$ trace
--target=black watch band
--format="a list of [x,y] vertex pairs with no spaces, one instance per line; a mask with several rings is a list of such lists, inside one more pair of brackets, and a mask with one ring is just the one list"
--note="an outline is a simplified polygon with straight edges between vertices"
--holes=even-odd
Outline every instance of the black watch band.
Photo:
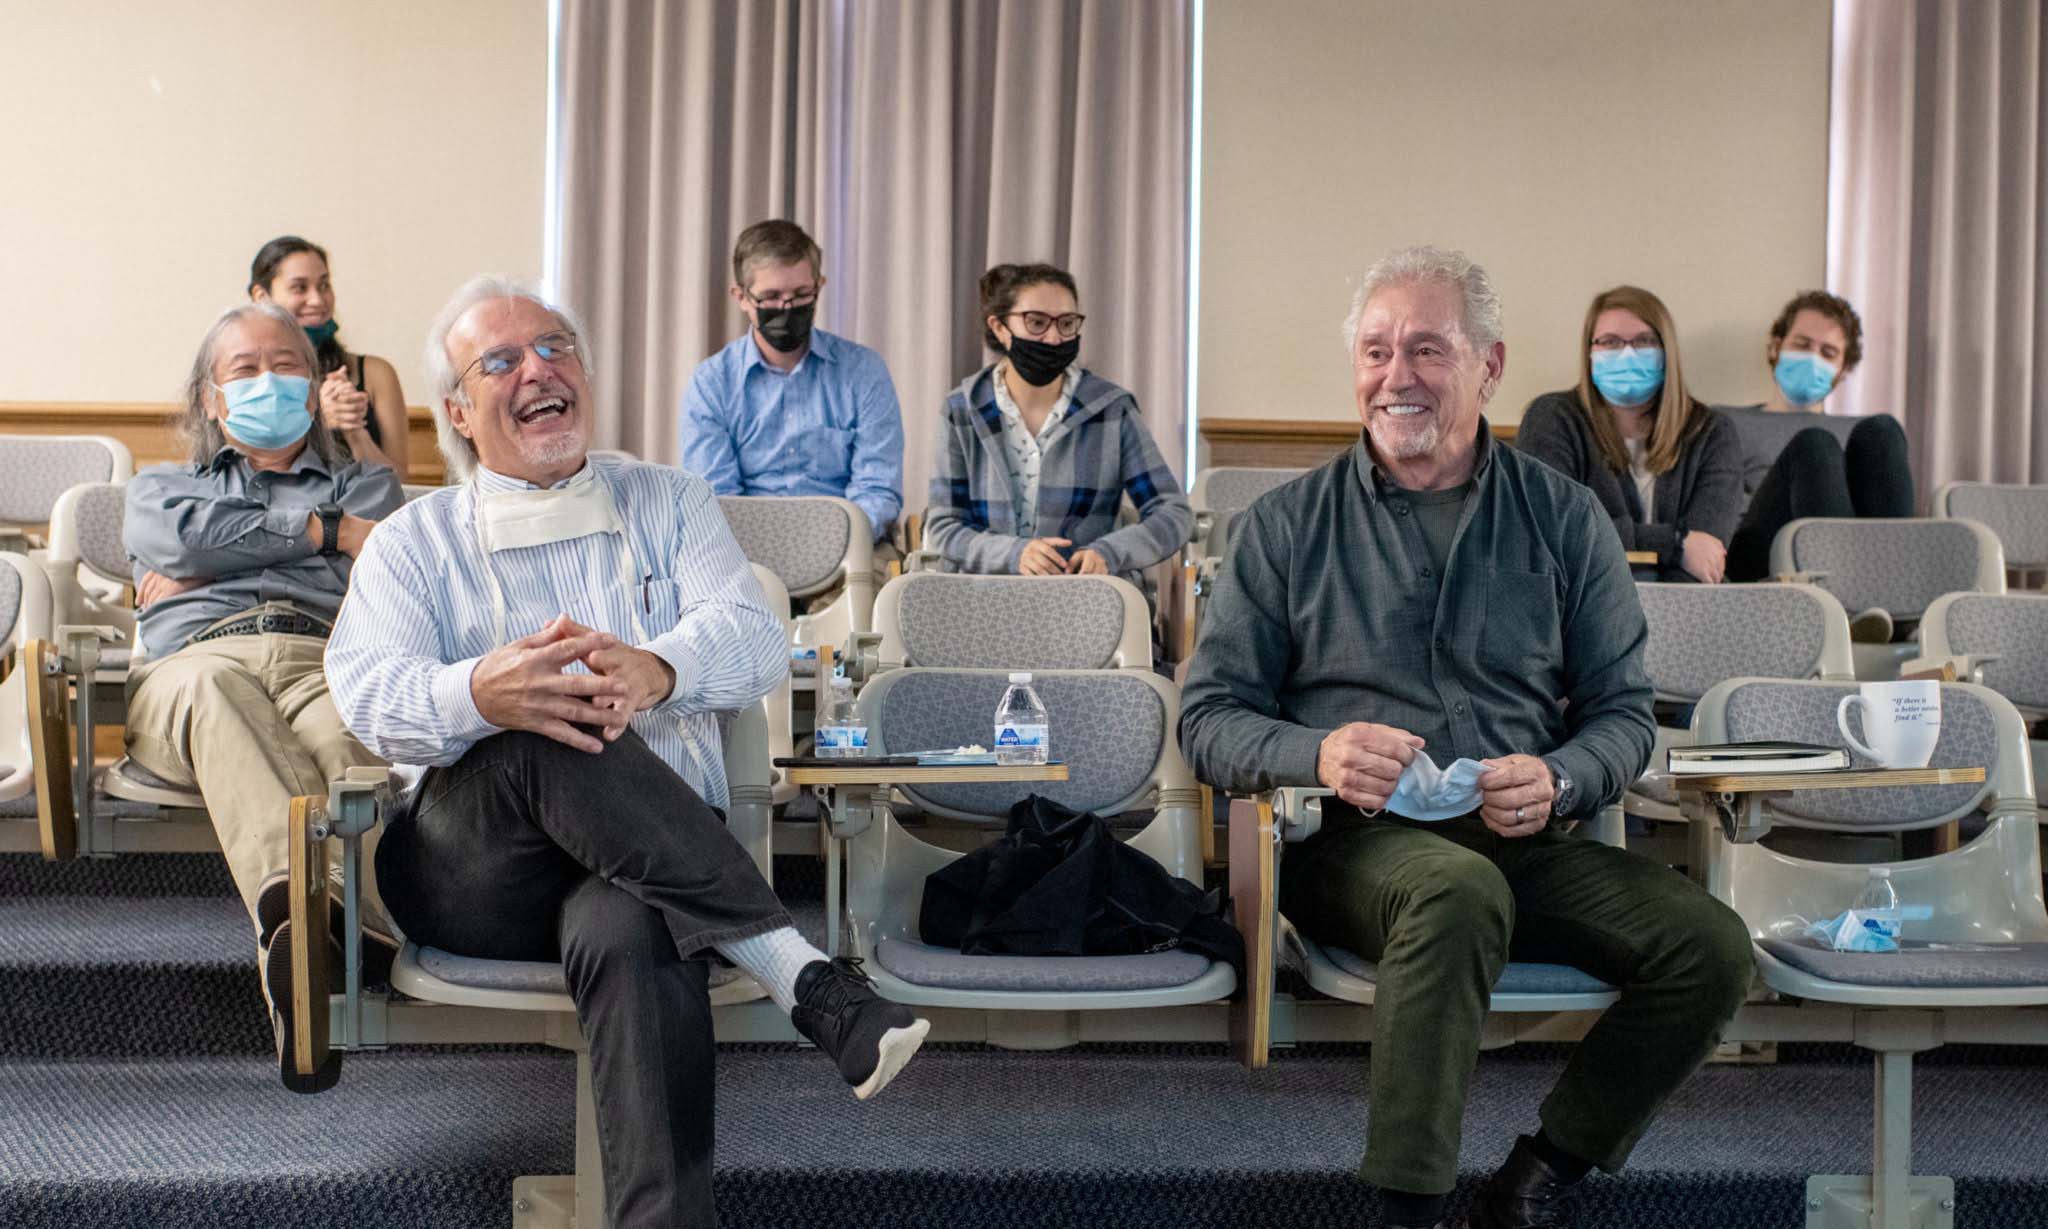
[[1560,762],[1554,757],[1542,757],[1550,772],[1556,792],[1553,800],[1552,813],[1554,817],[1564,816],[1572,809],[1576,801],[1576,784],[1564,770]]
[[321,543],[319,553],[325,556],[331,556],[339,553],[338,533],[344,509],[337,503],[327,502],[317,506],[315,510],[321,522]]

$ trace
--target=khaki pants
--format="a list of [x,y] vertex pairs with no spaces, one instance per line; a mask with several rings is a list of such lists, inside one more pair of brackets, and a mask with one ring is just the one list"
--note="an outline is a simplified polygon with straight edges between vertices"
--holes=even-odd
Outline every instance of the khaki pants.
[[[258,892],[267,881],[289,873],[289,801],[296,795],[326,795],[328,782],[350,767],[379,763],[345,728],[332,702],[322,668],[325,640],[308,635],[237,635],[194,644],[135,668],[128,681],[127,751],[139,764],[166,780],[197,788],[205,802],[230,870],[254,922]],[[370,874],[362,877],[367,916],[381,927],[383,914]],[[365,840],[364,871],[373,865],[375,830]],[[329,859],[338,874],[339,858]]]

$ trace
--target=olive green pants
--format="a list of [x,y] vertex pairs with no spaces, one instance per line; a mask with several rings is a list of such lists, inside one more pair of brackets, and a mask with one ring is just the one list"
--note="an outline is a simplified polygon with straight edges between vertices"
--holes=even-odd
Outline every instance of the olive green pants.
[[1359,1174],[1377,1186],[1421,1194],[1447,1193],[1454,1185],[1463,1111],[1493,984],[1509,960],[1570,964],[1622,989],[1578,1048],[1540,1110],[1542,1126],[1558,1146],[1609,1171],[1618,1170],[1663,1101],[1705,1060],[1747,992],[1752,968],[1751,940],[1739,916],[1672,869],[1597,842],[1550,831],[1519,839],[1496,837],[1477,816],[1428,824],[1333,813],[1323,831],[1287,853],[1282,866],[1280,906],[1290,921],[1320,943],[1346,948],[1377,964],[1367,1146]]

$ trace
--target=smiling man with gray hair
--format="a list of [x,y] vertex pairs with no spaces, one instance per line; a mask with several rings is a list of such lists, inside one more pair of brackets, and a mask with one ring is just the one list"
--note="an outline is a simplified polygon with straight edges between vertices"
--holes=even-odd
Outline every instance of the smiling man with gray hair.
[[1510,959],[1571,965],[1621,990],[1542,1107],[1540,1131],[1520,1139],[1473,1207],[1472,1229],[1563,1225],[1568,1189],[1591,1168],[1618,1169],[1661,1103],[1708,1055],[1748,988],[1751,942],[1740,918],[1676,872],[1619,849],[1564,833],[1553,821],[1585,820],[1619,797],[1647,764],[1655,734],[1642,655],[1647,629],[1617,537],[1587,489],[1494,443],[1482,412],[1505,370],[1499,301],[1485,272],[1458,253],[1411,247],[1388,256],[1364,275],[1345,325],[1363,433],[1344,455],[1259,499],[1238,521],[1184,691],[1179,741],[1200,781],[1231,792],[1318,785],[1331,789],[1320,832],[1290,851],[1281,871],[1280,908],[1309,937],[1376,962],[1370,1117],[1361,1177],[1379,1187],[1390,1225],[1437,1226],[1455,1180],[1463,1105],[1492,988]]
[[423,773],[386,829],[375,862],[387,907],[410,940],[487,959],[560,961],[590,1052],[610,1225],[712,1225],[713,1049],[707,963],[716,952],[753,976],[864,1099],[881,1089],[917,1051],[929,1024],[876,995],[854,962],[828,959],[808,943],[725,823],[721,715],[756,705],[787,671],[785,635],[704,480],[674,468],[586,452],[596,403],[583,332],[566,312],[504,278],[476,278],[438,316],[429,339],[442,451],[463,482],[407,504],[370,539],[328,650],[325,667],[343,718],[371,750]]

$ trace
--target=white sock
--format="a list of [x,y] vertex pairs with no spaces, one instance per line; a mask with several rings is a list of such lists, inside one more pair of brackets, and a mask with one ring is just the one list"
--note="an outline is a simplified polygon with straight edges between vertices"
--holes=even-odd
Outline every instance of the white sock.
[[716,951],[750,975],[765,988],[778,1007],[787,1014],[795,1004],[795,987],[798,976],[804,967],[813,962],[827,960],[826,954],[810,945],[794,927],[784,927],[751,938],[716,945]]

